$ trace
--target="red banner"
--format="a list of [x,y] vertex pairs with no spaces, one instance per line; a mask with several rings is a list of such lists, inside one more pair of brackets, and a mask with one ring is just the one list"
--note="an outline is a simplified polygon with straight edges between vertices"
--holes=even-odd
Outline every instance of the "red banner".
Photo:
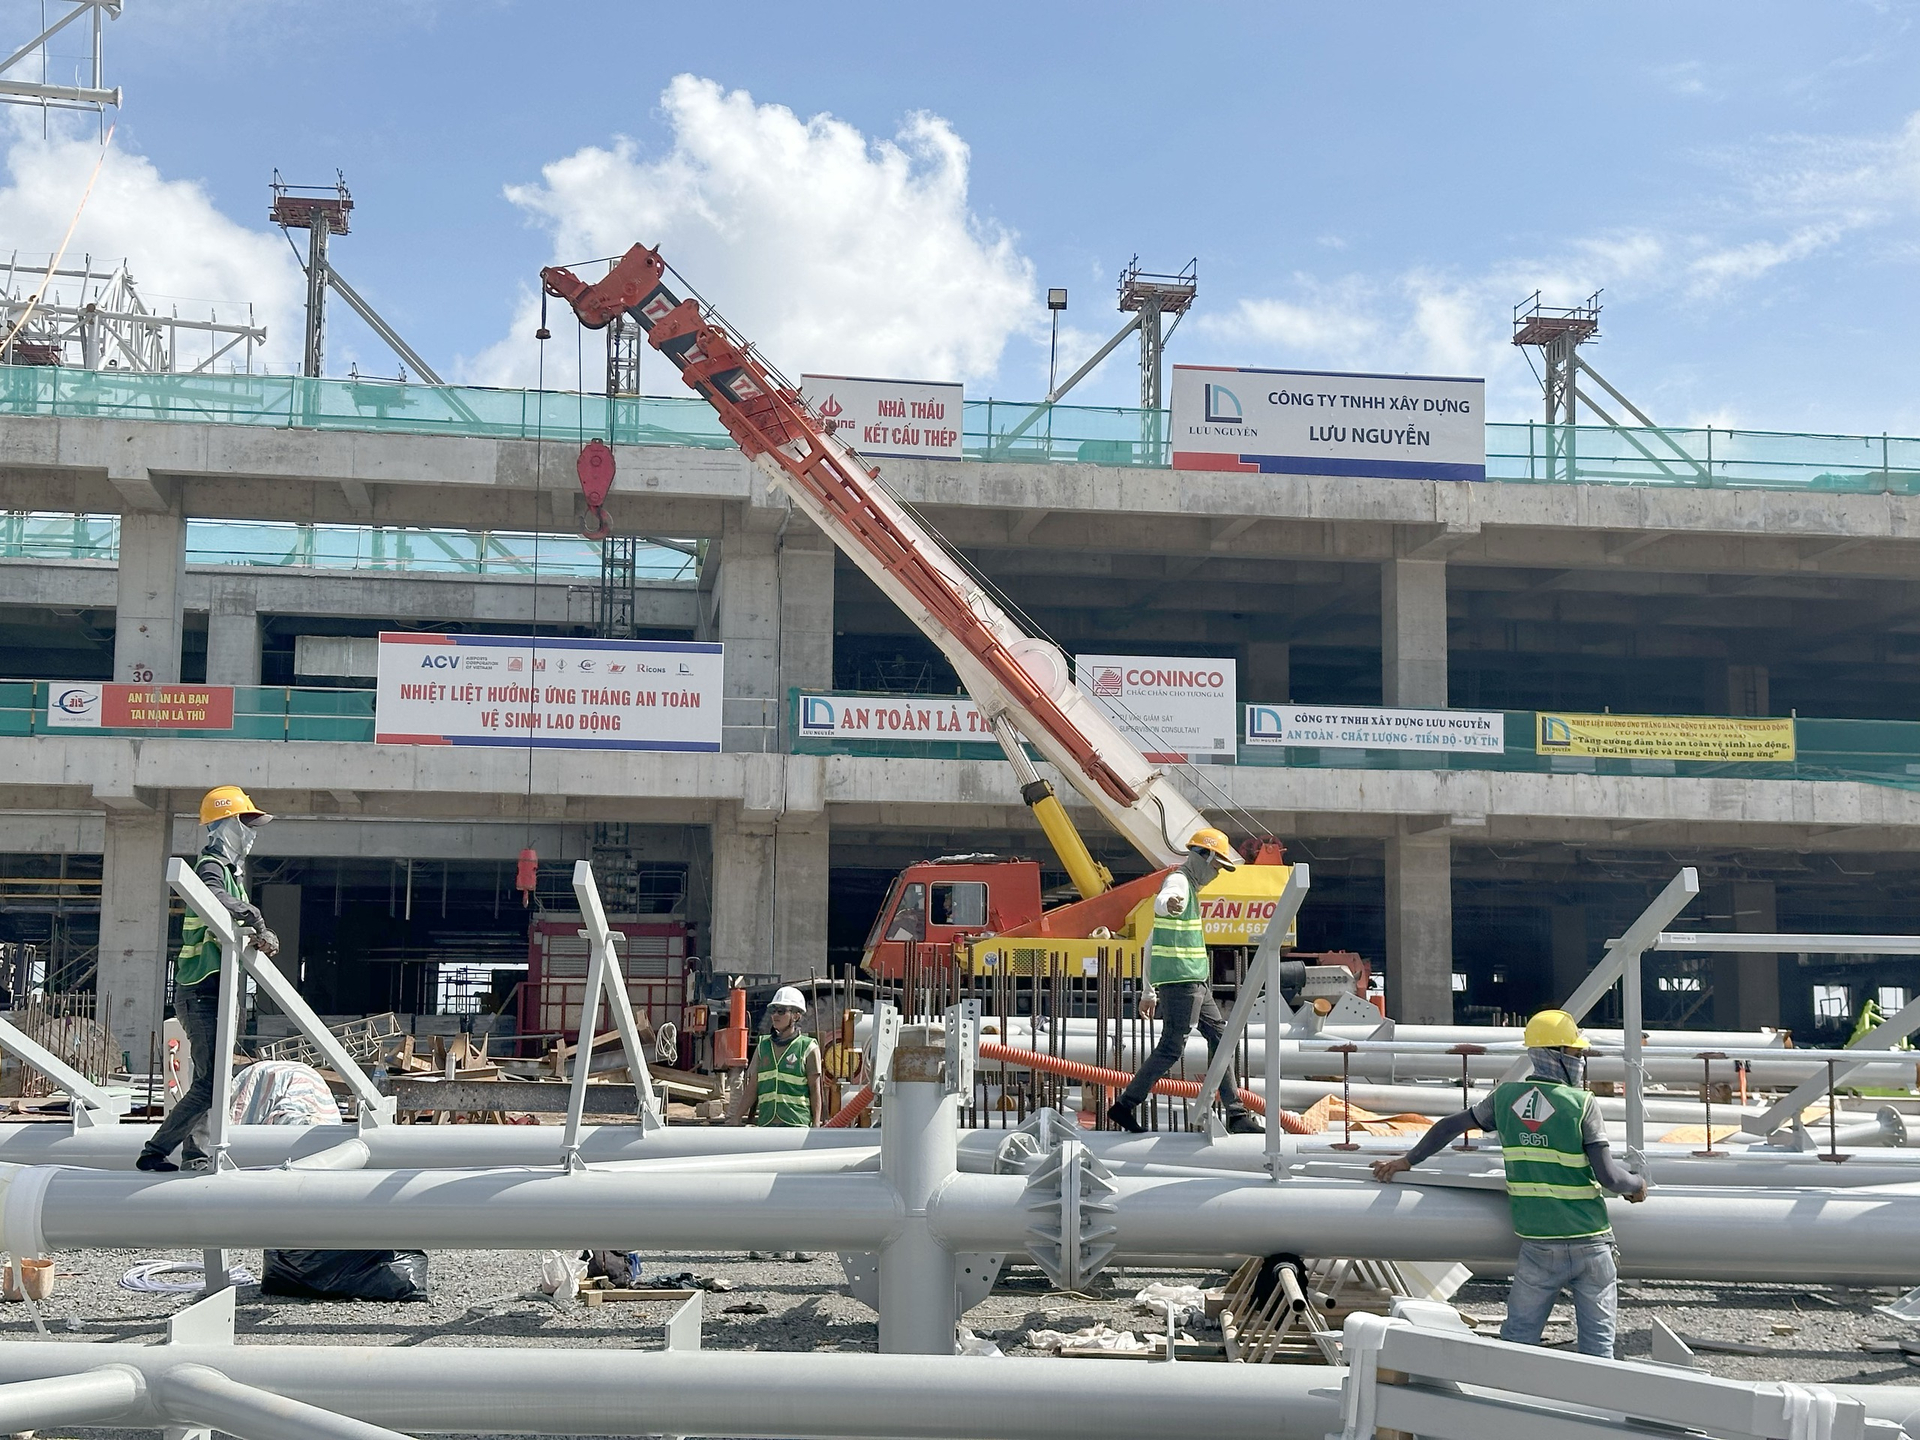
[[100,688],[100,725],[104,728],[139,728],[205,730],[231,730],[234,722],[234,690],[232,686],[103,684]]

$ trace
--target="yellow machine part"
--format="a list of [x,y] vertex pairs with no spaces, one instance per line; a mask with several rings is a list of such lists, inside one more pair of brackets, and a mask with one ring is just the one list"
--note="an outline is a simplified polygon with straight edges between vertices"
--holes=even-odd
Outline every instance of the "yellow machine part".
[[[1200,893],[1204,937],[1208,946],[1258,946],[1293,867],[1282,865],[1248,865],[1220,873]],[[1297,916],[1284,942],[1289,947],[1297,946]]]
[[1085,899],[1105,893],[1113,885],[1112,876],[1106,867],[1093,858],[1051,787],[1036,781],[1036,787],[1045,786],[1045,793],[1032,801],[1029,807],[1065,868],[1078,893]]
[[[1109,971],[1131,979],[1140,975],[1153,924],[1153,896],[1147,896],[1129,912],[1127,924],[1112,937],[1094,938],[1063,937],[1027,938],[981,937],[955,945],[955,962],[970,973],[1008,973],[1020,976],[1055,973],[1089,977],[1098,975],[1103,958]],[[1205,942],[1213,947],[1258,946],[1290,872],[1290,866],[1246,866],[1219,875],[1200,893]],[[1284,942],[1290,947],[1297,944],[1297,922]]]

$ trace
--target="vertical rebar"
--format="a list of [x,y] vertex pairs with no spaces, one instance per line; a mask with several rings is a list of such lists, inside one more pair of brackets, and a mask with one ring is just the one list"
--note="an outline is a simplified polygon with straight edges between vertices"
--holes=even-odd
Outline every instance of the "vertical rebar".
[[1701,1052],[1698,1056],[1703,1065],[1702,1100],[1705,1111],[1705,1149],[1692,1153],[1699,1158],[1713,1158],[1726,1153],[1714,1150],[1714,1137],[1712,1132],[1710,1067],[1713,1060],[1726,1058],[1722,1052]]
[[1827,1068],[1827,1082],[1829,1149],[1827,1153],[1819,1156],[1820,1160],[1836,1163],[1844,1161],[1850,1157],[1837,1151],[1837,1100],[1835,1084],[1836,1059],[1830,1057],[1825,1061]]
[[[1350,1068],[1351,1056],[1357,1051],[1357,1046],[1350,1042],[1344,1042],[1331,1048],[1342,1057],[1343,1141],[1328,1148],[1341,1151],[1353,1151],[1362,1148],[1352,1141],[1352,1126],[1350,1092]],[[1277,1124],[1276,1106],[1269,1105],[1269,1126]],[[1277,1096],[1278,1090],[1269,1076],[1269,1091]],[[1268,1023],[1273,1024],[1271,1016]]]

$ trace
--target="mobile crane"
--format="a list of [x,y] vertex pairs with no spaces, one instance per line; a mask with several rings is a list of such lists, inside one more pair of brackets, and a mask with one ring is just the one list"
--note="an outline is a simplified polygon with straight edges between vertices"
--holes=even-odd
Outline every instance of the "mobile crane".
[[[559,266],[541,270],[543,291],[569,304],[584,327],[597,330],[626,315],[710,405],[746,457],[777,486],[942,650],[992,729],[1022,784],[1022,794],[1082,898],[1043,910],[1036,863],[966,856],[911,867],[896,880],[868,943],[865,965],[895,974],[909,942],[952,942],[956,964],[1028,974],[1038,952],[1093,955],[1097,946],[1120,960],[1123,973],[1137,973],[1151,925],[1151,901],[1165,870],[1184,861],[1189,837],[1210,823],[1075,685],[1067,657],[1052,642],[1027,634],[944,547],[878,482],[880,474],[831,432],[787,381],[697,298],[676,295],[660,253],[636,243],[594,284]],[[1209,945],[1257,945],[1289,873],[1278,844],[1269,839],[1241,869],[1224,874],[1200,894]],[[1077,833],[1048,781],[1034,770],[1023,737],[1156,868],[1153,874],[1116,886]],[[942,885],[977,885],[939,917],[926,909]],[[908,904],[918,888],[919,919]]]

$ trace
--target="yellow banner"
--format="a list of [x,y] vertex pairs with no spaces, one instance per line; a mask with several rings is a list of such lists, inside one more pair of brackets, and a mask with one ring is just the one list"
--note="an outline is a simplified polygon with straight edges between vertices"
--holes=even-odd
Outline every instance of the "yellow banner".
[[1794,722],[1791,718],[1683,717],[1606,714],[1553,714],[1537,713],[1536,750],[1539,754],[1612,758],[1718,762],[1793,761],[1796,757]]

